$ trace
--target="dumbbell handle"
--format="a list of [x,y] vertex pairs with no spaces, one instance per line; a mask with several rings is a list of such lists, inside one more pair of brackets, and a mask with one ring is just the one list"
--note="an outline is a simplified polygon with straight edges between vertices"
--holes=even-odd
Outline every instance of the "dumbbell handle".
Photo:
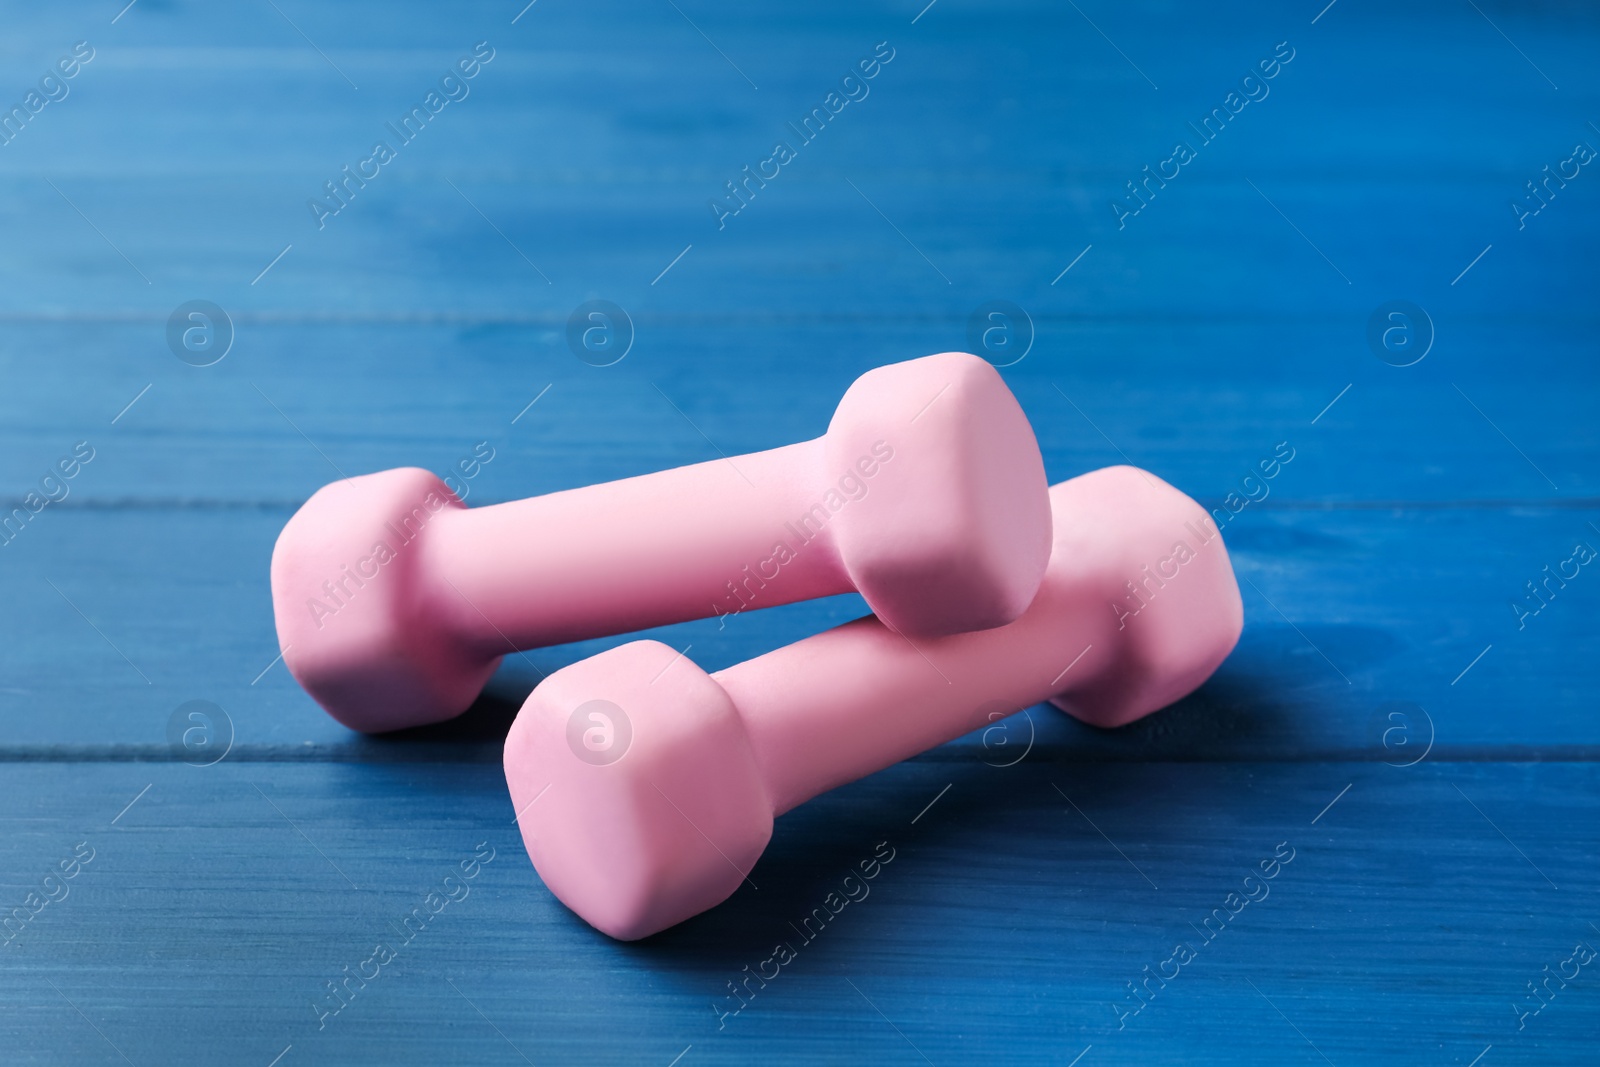
[[862,618],[712,675],[737,706],[778,815],[817,795],[935,747],[988,723],[981,709],[1002,709],[1008,713],[1057,696],[1078,681],[1090,681],[1115,658],[1115,616],[1101,605],[1078,605],[1078,611],[1062,610],[1058,597],[1046,588],[1019,620],[998,629],[917,641],[892,632],[874,617]]
[[[852,591],[854,586],[836,548],[832,523],[808,514],[844,472],[825,472],[823,438],[788,446],[500,504],[439,512],[419,542],[426,558],[419,572],[430,585],[423,597],[472,648],[489,655],[606,635]],[[780,563],[773,550],[781,541],[793,554]]]
[[[777,815],[818,795],[970,732],[1008,713],[1049,699],[1096,725],[1121,725],[1187,694],[1215,670],[1236,641],[1242,620],[1238,588],[1221,537],[1195,502],[1143,472],[1124,467],[1095,472],[1052,487],[1056,547],[1040,591],[1022,616],[1002,628],[913,641],[868,616],[711,675],[738,709]],[[1190,549],[1181,565],[1170,554],[1180,541]],[[1167,578],[1151,577],[1145,563],[1169,571]]]

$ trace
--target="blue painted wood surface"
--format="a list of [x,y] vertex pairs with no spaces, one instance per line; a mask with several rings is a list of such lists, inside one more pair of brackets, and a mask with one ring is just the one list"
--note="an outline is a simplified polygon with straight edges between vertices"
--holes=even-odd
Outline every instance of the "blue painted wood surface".
[[[1600,538],[1596,269],[1600,182],[1591,163],[1527,201],[1527,184],[1600,139],[1599,15],[1578,4],[1237,5],[717,4],[199,4],[143,0],[18,8],[0,41],[0,101],[9,109],[82,40],[95,53],[0,149],[0,515],[41,491],[56,497],[0,545],[0,916],[0,1063],[746,1062],[1435,1063],[1593,1062],[1600,980],[1573,949],[1600,941],[1595,622],[1600,583],[1587,569],[1529,602],[1526,586]],[[387,738],[356,737],[329,720],[276,665],[266,559],[297,504],[338,474],[415,464],[445,473],[481,440],[495,448],[468,502],[499,501],[816,436],[848,381],[873,365],[970,344],[969,317],[991,299],[1026,309],[1033,347],[1003,372],[1035,425],[1052,479],[1133,461],[1215,508],[1257,494],[1223,529],[1244,589],[1247,629],[1237,651],[1202,691],[1140,724],[1102,733],[1040,707],[808,804],[782,820],[753,881],[722,908],[635,946],[595,935],[545,892],[521,848],[497,763],[509,717],[541,675],[614,643],[588,642],[510,658],[483,701],[457,723]],[[859,614],[859,598],[843,597],[659,631],[712,670]],[[894,54],[855,100],[720,229],[709,204],[882,41]],[[320,229],[307,205],[482,40],[494,57]],[[636,337],[621,363],[591,367],[567,347],[568,316],[589,298],[625,307]],[[182,363],[167,346],[168,316],[191,299],[226,309],[234,344],[213,367]],[[1411,367],[1369,346],[1369,316],[1392,299],[1425,309],[1433,346]],[[174,709],[194,699],[221,706],[232,745],[213,767],[169,744]],[[882,841],[895,859],[819,933],[796,929]],[[1125,188],[1183,139],[1196,154],[1139,206]],[[454,872],[467,892],[406,936],[395,928]],[[1236,90],[1254,98],[1208,143],[1192,128]],[[731,992],[782,940],[799,946],[780,977]],[[329,993],[388,938],[401,947],[379,977]],[[81,441],[94,453],[63,488],[39,480]],[[1242,479],[1282,441],[1295,455],[1265,487]],[[1283,847],[1294,853],[1248,904],[1232,896]],[[1293,51],[1268,82],[1240,85],[1260,61]]]

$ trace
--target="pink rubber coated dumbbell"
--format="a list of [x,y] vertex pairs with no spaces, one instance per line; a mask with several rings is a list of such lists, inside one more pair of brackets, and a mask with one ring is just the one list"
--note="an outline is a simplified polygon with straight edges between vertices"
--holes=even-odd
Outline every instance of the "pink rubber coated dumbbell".
[[1052,487],[1054,550],[1039,594],[1022,616],[1005,627],[914,642],[868,616],[709,676],[663,643],[632,642],[553,673],[527,699],[505,742],[505,773],[528,853],[550,891],[597,929],[620,939],[644,938],[722,902],[740,885],[770,840],[774,817],[819,794],[988,724],[993,709],[1016,710],[1047,699],[1086,722],[1119,726],[1169,704],[1200,686],[1232,650],[1242,629],[1242,603],[1228,555],[1204,508],[1174,488],[1133,467],[1112,467]]
[[320,489],[289,521],[274,547],[271,581],[279,645],[292,676],[337,720],[357,730],[386,731],[449,719],[469,707],[505,653],[857,590],[889,627],[918,638],[995,627],[1014,620],[1033,599],[1049,558],[1051,514],[1042,458],[1027,419],[996,370],[976,355],[945,353],[878,368],[858,377],[843,397],[824,437],[773,450],[469,510],[431,473],[411,467],[351,478]]

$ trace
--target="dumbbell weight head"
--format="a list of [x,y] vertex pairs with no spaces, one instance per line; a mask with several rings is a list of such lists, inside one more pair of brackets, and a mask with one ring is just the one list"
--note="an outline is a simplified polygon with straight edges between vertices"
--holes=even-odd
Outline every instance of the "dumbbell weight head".
[[891,629],[918,637],[994,628],[1017,618],[1033,598],[1049,560],[1051,521],[1046,475],[1033,431],[1013,394],[990,363],[966,353],[946,353],[869,370],[852,384],[837,408],[824,442],[827,472],[850,471],[882,441],[894,449],[892,477],[863,480],[864,495],[839,509],[835,536],[839,554],[854,583],[876,616]]
[[550,675],[520,712],[506,743],[507,779],[529,853],[551,891],[564,901],[580,902],[586,921],[613,937],[629,941],[671,926],[728,898],[738,887],[770,841],[775,815],[744,724],[726,692],[701,668],[665,644],[650,640],[626,643]]
[[277,637],[289,671],[308,693],[345,725],[358,730],[384,730],[438,719],[437,708],[464,709],[479,693],[499,664],[500,656],[461,641],[450,597],[434,595],[421,534],[442,516],[466,507],[433,473],[417,468],[402,468],[353,477],[321,488],[289,521],[275,545],[270,569]]
[[1097,728],[1118,728],[1176,701],[1200,686],[1233,650],[1243,629],[1243,608],[1237,580],[1220,532],[1203,506],[1156,476],[1133,466],[1119,465],[1093,471],[1050,488],[1057,516],[1072,515],[1056,525],[1050,573],[1039,592],[1038,615],[1065,621],[1089,609],[1107,623],[1106,636],[1060,684],[1064,692],[1048,695],[1048,702]]

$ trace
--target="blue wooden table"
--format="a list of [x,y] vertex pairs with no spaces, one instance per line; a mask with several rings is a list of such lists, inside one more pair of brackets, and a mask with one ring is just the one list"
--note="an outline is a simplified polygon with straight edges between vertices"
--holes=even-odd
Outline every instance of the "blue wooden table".
[[[803,1063],[1595,1063],[1600,1007],[1599,442],[1595,247],[1600,234],[1600,15],[1586,4],[1489,2],[1182,5],[907,3],[353,3],[101,1],[11,6],[0,46],[0,590],[0,1064]],[[1036,427],[1052,481],[1120,461],[1148,468],[1219,511],[1247,608],[1240,647],[1200,692],[1136,725],[1101,733],[1042,706],[810,803],[782,819],[750,886],[702,917],[633,945],[597,935],[545,891],[522,849],[499,765],[499,745],[520,701],[544,674],[615,643],[602,640],[512,656],[473,711],[445,726],[385,738],[352,735],[306,698],[278,662],[266,571],[276,532],[312,491],[339,476],[410,464],[453,474],[476,505],[797,441],[820,433],[843,387],[873,365],[974,347],[998,364]],[[715,670],[862,612],[844,597],[658,631]],[[849,871],[877,858],[869,893],[833,914],[825,905]],[[606,300],[608,332],[571,344],[574,311]],[[1287,451],[1270,481],[1251,472]]]

